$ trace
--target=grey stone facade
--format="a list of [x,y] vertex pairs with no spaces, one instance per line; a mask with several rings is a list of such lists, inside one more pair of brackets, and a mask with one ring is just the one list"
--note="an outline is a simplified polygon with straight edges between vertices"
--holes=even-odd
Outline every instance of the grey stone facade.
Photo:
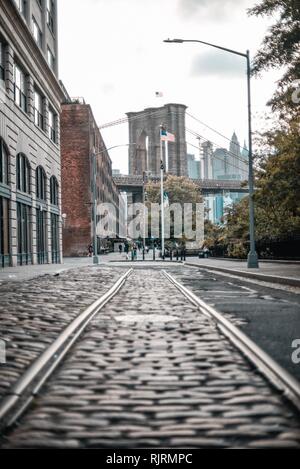
[[[64,98],[57,77],[57,23],[56,18],[57,2],[44,0],[28,0],[24,3],[16,0],[0,0],[0,41],[4,58],[2,65],[3,78],[0,82],[0,138],[7,157],[8,179],[0,181],[0,199],[4,205],[8,203],[8,217],[2,216],[0,230],[0,267],[19,264],[60,262],[62,257],[61,214],[61,174],[59,121],[60,117],[60,104]],[[16,84],[15,65],[21,69],[24,79],[24,84],[21,107],[17,102],[18,90]],[[17,164],[21,155],[28,164],[28,183],[24,191],[19,180],[23,175],[21,166]],[[41,198],[37,198],[37,183],[36,176],[38,167],[42,167],[43,185]],[[36,109],[35,92],[41,97],[41,107]],[[33,19],[38,27],[38,42],[33,31]],[[50,67],[48,62],[50,50],[54,60]],[[8,233],[9,238],[5,248],[3,237]],[[21,214],[24,207],[26,217]],[[53,119],[50,126],[50,112]]]
[[[161,158],[160,151],[160,127],[163,123],[169,133],[175,134],[176,139],[176,143],[168,142],[168,173],[179,176],[187,176],[188,172],[187,163],[187,148],[185,132],[185,115],[187,106],[179,104],[168,104],[159,108],[149,108],[139,112],[131,112],[127,113],[129,121],[129,175],[140,175],[145,171],[154,176],[159,175]],[[163,147],[163,160],[166,158],[164,146]]]

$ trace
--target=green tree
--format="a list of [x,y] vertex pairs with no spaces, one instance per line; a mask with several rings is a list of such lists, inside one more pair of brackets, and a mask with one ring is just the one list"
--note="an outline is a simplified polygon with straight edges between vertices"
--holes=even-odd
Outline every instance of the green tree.
[[[256,238],[259,244],[272,240],[283,240],[287,238],[291,238],[300,232],[300,184],[299,180],[300,168],[300,137],[299,133],[300,113],[300,104],[291,98],[295,90],[294,84],[295,80],[300,78],[300,5],[299,0],[262,0],[248,11],[250,15],[261,16],[270,16],[276,20],[268,31],[259,50],[254,59],[253,66],[253,74],[258,76],[261,72],[271,69],[283,69],[283,75],[278,84],[272,99],[268,104],[274,112],[275,119],[270,130],[260,135],[257,140],[259,151],[256,156],[255,197]],[[246,197],[242,202],[228,211],[225,234],[228,255],[242,256],[248,248],[248,200]]]
[[[193,204],[193,211],[192,216],[194,230],[196,227],[196,206],[195,204],[203,202],[201,192],[198,186],[191,180],[186,177],[181,177],[170,175],[168,175],[164,181],[164,191],[168,196],[169,205],[176,204],[180,204],[183,210],[184,204]],[[161,200],[161,190],[160,181],[152,181],[154,180],[148,182],[145,188],[147,196],[146,204],[147,204],[149,211],[149,226],[151,226],[151,209],[150,211],[151,204],[156,203],[160,204]],[[171,240],[174,240],[174,217],[171,211]],[[184,235],[180,241],[187,241]]]
[[[164,191],[167,192],[170,204],[177,203],[183,204],[186,203],[202,203],[202,197],[201,192],[198,186],[191,180],[186,177],[180,177],[176,176],[168,175],[164,181]],[[151,180],[153,181],[149,181],[146,187],[147,198],[149,202],[154,203],[160,203],[161,192],[160,191],[160,181],[155,181]]]
[[276,19],[274,23],[270,28],[264,39],[261,47],[255,57],[252,70],[254,75],[258,75],[264,70],[285,68],[284,74],[279,82],[275,93],[270,103],[273,110],[278,111],[280,119],[286,122],[287,120],[299,118],[299,104],[292,101],[292,95],[295,90],[294,82],[300,78],[300,4],[299,0],[262,0],[259,4],[248,10],[248,15],[261,16],[268,16]]
[[205,220],[204,229],[204,240],[203,247],[207,247],[215,256],[223,256],[226,250],[226,244],[225,227],[222,225],[217,225],[208,220]]

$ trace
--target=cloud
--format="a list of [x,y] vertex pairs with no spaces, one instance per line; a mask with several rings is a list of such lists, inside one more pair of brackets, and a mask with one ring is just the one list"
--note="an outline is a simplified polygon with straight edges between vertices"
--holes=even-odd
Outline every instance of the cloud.
[[246,61],[241,57],[230,54],[225,52],[217,51],[210,51],[212,52],[202,53],[197,55],[194,60],[192,65],[191,74],[193,76],[215,76],[240,77],[246,73]]
[[188,18],[193,19],[194,16],[200,14],[205,17],[212,19],[218,20],[222,18],[229,16],[235,9],[240,9],[241,4],[245,4],[249,3],[249,0],[229,0],[179,0],[178,9],[179,7],[179,13]]

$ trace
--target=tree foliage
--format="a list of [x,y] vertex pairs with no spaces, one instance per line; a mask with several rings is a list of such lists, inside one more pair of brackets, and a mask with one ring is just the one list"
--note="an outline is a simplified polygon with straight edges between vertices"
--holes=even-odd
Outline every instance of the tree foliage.
[[[177,203],[183,204],[186,203],[201,203],[202,199],[201,192],[198,186],[191,180],[185,177],[181,177],[170,175],[168,175],[164,182],[164,190],[168,195],[170,204]],[[160,181],[149,181],[146,186],[147,200],[151,203],[160,203],[161,192],[160,191]]]
[[[169,207],[173,204],[181,204],[183,214],[184,204],[193,204],[192,213],[192,224],[193,229],[196,229],[196,206],[195,204],[203,202],[201,191],[197,185],[191,180],[186,177],[180,177],[171,175],[167,175],[164,181],[164,191],[168,196]],[[147,196],[146,199],[146,203],[149,209],[152,203],[161,204],[161,190],[160,181],[149,181],[145,188]],[[170,213],[171,240],[174,240],[174,214],[171,210]],[[186,238],[184,232],[183,237],[177,240],[184,243],[189,240]],[[151,225],[151,210],[149,210],[149,226]]]
[[264,39],[261,47],[254,60],[253,67],[253,74],[257,75],[266,70],[284,67],[285,69],[284,73],[278,84],[277,89],[270,104],[274,110],[279,111],[279,117],[282,119],[299,118],[299,105],[293,103],[292,96],[295,90],[294,82],[300,78],[300,4],[299,0],[262,0],[259,4],[248,10],[249,15],[260,16],[267,16],[276,17],[276,21],[270,28]]
[[[294,239],[300,232],[300,183],[299,179],[300,171],[300,104],[291,98],[295,90],[293,83],[296,79],[300,80],[300,0],[262,0],[248,11],[250,15],[261,16],[271,16],[275,21],[264,38],[262,45],[253,61],[253,74],[258,76],[261,72],[274,68],[284,68],[282,77],[278,84],[272,99],[269,103],[276,119],[271,129],[258,137],[259,152],[255,157],[256,164],[255,179],[255,208],[256,240],[261,244],[275,240]],[[226,216],[226,222],[221,235],[228,254],[237,257],[245,257],[249,247],[249,216],[248,197],[230,208]]]

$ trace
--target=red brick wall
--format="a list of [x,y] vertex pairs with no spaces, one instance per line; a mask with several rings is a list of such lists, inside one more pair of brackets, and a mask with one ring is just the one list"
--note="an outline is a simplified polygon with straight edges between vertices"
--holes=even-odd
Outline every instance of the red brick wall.
[[63,248],[64,256],[78,256],[87,255],[87,251],[88,245],[92,242],[91,227],[91,204],[90,177],[91,173],[90,164],[90,108],[86,105],[79,105],[71,104],[62,106],[61,123],[61,148],[62,170],[62,213],[67,215],[63,232]]

